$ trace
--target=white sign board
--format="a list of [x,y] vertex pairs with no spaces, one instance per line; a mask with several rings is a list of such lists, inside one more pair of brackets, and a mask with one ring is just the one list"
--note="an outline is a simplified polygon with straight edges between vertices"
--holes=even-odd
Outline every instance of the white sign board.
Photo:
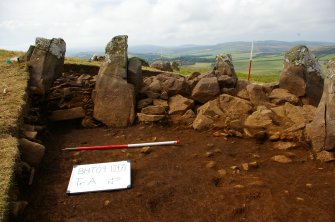
[[118,162],[113,162],[93,164],[79,165],[74,166],[72,172],[67,191],[68,194],[71,194],[87,192],[92,192],[109,190],[122,189],[130,188],[131,184],[131,165],[130,161],[120,161]]

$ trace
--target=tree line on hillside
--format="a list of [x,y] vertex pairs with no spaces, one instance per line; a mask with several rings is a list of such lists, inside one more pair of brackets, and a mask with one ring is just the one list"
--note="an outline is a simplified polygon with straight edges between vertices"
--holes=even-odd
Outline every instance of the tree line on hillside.
[[183,65],[193,65],[196,63],[210,63],[214,64],[215,62],[215,57],[210,55],[209,55],[205,57],[202,55],[203,56],[189,55],[181,56],[177,57],[173,57],[173,58],[161,56],[157,54],[132,54],[129,56],[133,57],[137,57],[142,59],[146,61],[150,64],[154,62],[154,61],[161,60],[168,61],[172,63],[174,61],[181,61],[179,62]]

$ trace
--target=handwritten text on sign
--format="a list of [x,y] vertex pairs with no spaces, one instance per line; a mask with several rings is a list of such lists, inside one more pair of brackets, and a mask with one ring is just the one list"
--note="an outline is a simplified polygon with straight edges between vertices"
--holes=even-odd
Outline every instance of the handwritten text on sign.
[[131,187],[131,166],[130,161],[121,161],[117,162],[113,162],[93,164],[81,165],[74,166],[72,172],[70,180],[67,191],[68,194],[78,193],[99,191],[121,189],[125,189]]

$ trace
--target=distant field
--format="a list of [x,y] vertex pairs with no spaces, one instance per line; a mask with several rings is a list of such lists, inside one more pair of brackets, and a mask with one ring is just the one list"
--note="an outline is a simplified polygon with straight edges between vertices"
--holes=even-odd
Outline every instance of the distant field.
[[[283,67],[283,56],[279,55],[259,56],[255,55],[255,57],[253,60],[251,74],[251,80],[257,82],[275,82],[279,80],[279,75]],[[238,53],[232,54],[234,67],[237,74],[240,79],[246,79],[249,67],[249,57],[248,53]],[[181,69],[181,74],[185,75],[189,75],[196,71],[201,73],[206,72],[213,68],[211,63],[195,63],[194,65],[184,66]]]

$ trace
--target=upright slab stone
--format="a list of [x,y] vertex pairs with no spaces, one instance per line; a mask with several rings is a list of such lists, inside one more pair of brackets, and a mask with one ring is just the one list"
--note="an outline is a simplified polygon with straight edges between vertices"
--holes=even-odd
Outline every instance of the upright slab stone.
[[217,55],[216,58],[216,63],[214,68],[213,71],[217,77],[221,89],[226,88],[235,88],[238,79],[232,62],[232,57],[229,53],[225,55]]
[[66,44],[64,40],[60,38],[47,39],[45,38],[36,38],[35,44],[35,48],[30,48],[32,51],[31,56],[27,56],[27,59],[29,59],[30,73],[30,86],[33,93],[40,94],[44,94],[51,86],[54,80],[61,75],[63,70],[65,51],[66,53]]
[[311,140],[314,151],[318,152],[326,150],[327,151],[335,150],[335,58],[329,61],[327,68],[328,68],[328,73],[325,79],[324,84],[324,88],[322,97],[313,120],[306,128],[307,134]]
[[134,85],[127,82],[127,41],[128,36],[124,35],[113,37],[113,39],[107,44],[105,51],[105,61],[101,66],[98,74],[94,94],[94,108],[93,117],[110,127],[124,127],[133,124],[135,116],[135,94]]
[[323,85],[322,73],[321,68],[315,56],[311,53],[307,47],[302,45],[303,46],[298,46],[291,49],[285,54],[284,63],[284,69],[280,77],[280,82],[279,87],[287,90],[297,96],[302,98],[304,103],[316,106],[318,105],[322,95]]

